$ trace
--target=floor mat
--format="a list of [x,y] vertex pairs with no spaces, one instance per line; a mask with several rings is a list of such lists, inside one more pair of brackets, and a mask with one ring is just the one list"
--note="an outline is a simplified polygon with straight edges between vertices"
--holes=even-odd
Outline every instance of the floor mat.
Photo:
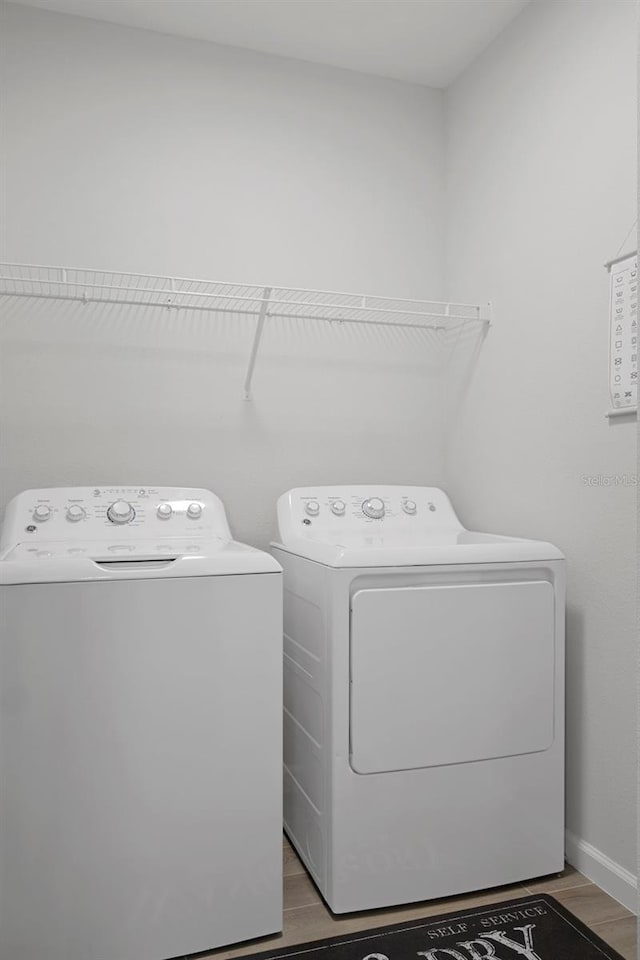
[[372,929],[354,934],[300,944],[289,948],[252,954],[242,959],[274,960],[281,958],[308,960],[441,960],[623,960],[618,954],[550,895],[539,894],[399,924]]

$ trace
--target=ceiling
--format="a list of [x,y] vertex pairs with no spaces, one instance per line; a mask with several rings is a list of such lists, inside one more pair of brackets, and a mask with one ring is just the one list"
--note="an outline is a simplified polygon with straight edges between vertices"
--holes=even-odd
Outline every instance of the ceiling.
[[444,87],[454,80],[531,0],[13,0],[24,5],[234,46],[434,87]]

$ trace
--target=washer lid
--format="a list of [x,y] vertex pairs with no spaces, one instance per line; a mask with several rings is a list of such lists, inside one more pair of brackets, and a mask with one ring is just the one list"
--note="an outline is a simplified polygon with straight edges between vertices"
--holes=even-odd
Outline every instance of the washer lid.
[[278,520],[281,542],[274,545],[286,551],[332,567],[376,567],[513,562],[562,559],[562,553],[551,544],[541,541],[514,538],[466,530],[459,521],[446,494],[438,488],[370,485],[298,488],[282,496],[278,502]]
[[222,502],[210,491],[188,488],[130,487],[106,487],[89,488],[55,488],[27,491],[14,498],[7,507],[0,545],[0,583],[26,583],[223,575],[250,573],[277,572],[280,568],[271,555],[232,540]]
[[16,584],[58,582],[74,582],[216,576],[281,572],[280,566],[270,554],[235,541],[214,543],[194,541],[186,544],[168,542],[164,544],[137,544],[135,549],[110,552],[113,544],[89,544],[86,549],[70,548],[67,543],[50,543],[36,553],[30,544],[19,544],[8,554],[0,560],[0,584]]

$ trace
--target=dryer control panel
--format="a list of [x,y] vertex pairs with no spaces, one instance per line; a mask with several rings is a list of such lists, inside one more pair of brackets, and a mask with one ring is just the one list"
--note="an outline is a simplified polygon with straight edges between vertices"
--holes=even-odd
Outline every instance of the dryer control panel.
[[412,540],[424,534],[463,529],[446,494],[440,488],[393,485],[349,485],[296,488],[283,495],[278,502],[278,523],[283,544],[304,536],[330,543],[339,543],[364,536],[405,537]]
[[113,541],[123,545],[154,539],[230,540],[231,536],[223,504],[215,494],[203,489],[169,487],[104,485],[93,487],[49,488],[25,491],[12,499],[7,508],[0,543],[0,551],[4,552],[19,543],[79,542],[86,543]]

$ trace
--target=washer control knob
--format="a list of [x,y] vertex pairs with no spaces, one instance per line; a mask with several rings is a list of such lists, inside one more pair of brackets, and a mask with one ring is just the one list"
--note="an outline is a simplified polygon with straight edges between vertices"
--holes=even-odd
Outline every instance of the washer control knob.
[[68,521],[73,522],[77,522],[84,519],[86,516],[86,512],[82,506],[75,504],[71,504],[67,509],[66,516]]
[[171,504],[165,502],[158,505],[157,510],[157,516],[161,519],[169,519],[172,515],[173,510]]
[[342,516],[345,514],[346,506],[345,501],[338,499],[331,502],[331,510],[334,515],[338,516]]
[[305,503],[305,512],[310,516],[314,517],[318,516],[320,511],[320,507],[319,503],[315,500],[310,500]]
[[51,508],[45,504],[41,504],[36,506],[33,513],[33,518],[39,522],[43,522],[49,519],[51,515]]
[[189,504],[187,511],[187,516],[191,519],[197,519],[201,517],[202,511],[202,504],[195,502]]
[[128,523],[134,518],[135,514],[133,507],[127,501],[121,500],[117,500],[110,505],[107,510],[107,516],[110,521],[117,524],[123,524]]
[[406,514],[411,515],[415,515],[417,512],[417,505],[415,501],[411,500],[407,500],[403,502],[403,509]]
[[362,510],[365,515],[366,516],[373,519],[380,519],[384,517],[385,513],[385,506],[382,499],[375,497],[364,501],[362,505]]

